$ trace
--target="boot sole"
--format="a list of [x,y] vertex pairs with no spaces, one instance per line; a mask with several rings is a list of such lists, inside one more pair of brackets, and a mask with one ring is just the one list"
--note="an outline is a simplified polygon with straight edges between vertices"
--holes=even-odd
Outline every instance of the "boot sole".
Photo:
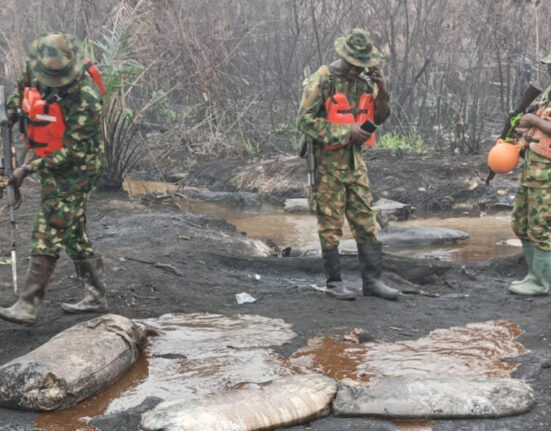
[[512,286],[508,288],[509,293],[520,296],[532,297],[537,296],[547,296],[549,295],[549,291],[545,292],[531,293],[527,293],[519,292],[515,291],[513,287]]
[[14,323],[18,324],[31,326],[35,323],[37,319],[27,320],[18,319],[14,317],[3,315],[0,314],[0,319]]
[[60,307],[64,312],[70,314],[91,313],[102,313],[107,312],[109,311],[108,307],[102,307],[95,309],[74,309],[66,306],[63,303]]
[[363,296],[366,297],[376,297],[387,300],[397,300],[402,294],[399,292],[397,295],[389,297],[384,296],[376,294],[375,293],[363,292]]
[[326,292],[326,295],[334,299],[346,301],[352,301],[356,300],[356,296],[339,296],[329,292]]

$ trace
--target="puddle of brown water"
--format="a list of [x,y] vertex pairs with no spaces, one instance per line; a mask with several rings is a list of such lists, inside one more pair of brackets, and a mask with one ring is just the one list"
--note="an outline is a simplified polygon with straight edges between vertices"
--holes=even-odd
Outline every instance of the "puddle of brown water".
[[[391,343],[368,343],[359,345],[342,342],[326,337],[316,338],[309,341],[308,346],[297,351],[290,359],[290,364],[300,368],[308,368],[339,380],[347,378],[366,383],[374,383],[387,377],[410,376],[429,376],[433,377],[456,376],[474,377],[481,376],[510,377],[518,365],[514,363],[504,363],[500,359],[506,357],[515,357],[526,353],[525,348],[515,340],[523,333],[518,326],[512,321],[500,320],[490,322],[470,324],[464,327],[456,327],[434,330],[427,336],[414,341],[407,341]],[[429,421],[392,421],[398,429],[406,431],[432,431],[433,423]]]
[[518,356],[527,352],[523,346],[515,340],[522,332],[514,322],[501,320],[491,322],[470,324],[464,327],[457,327],[432,331],[428,336],[414,341],[402,341],[391,343],[368,343],[360,345],[353,345],[333,340],[326,337],[310,340],[309,345],[295,353],[291,359],[291,364],[312,369],[337,379],[349,378],[366,382],[374,382],[387,377],[412,376],[458,376],[475,377],[480,376],[509,377],[516,368],[518,364],[502,362],[501,358]]
[[148,319],[143,322],[159,330],[160,334],[150,339],[140,359],[131,371],[104,392],[64,411],[39,415],[35,427],[49,431],[97,431],[94,427],[86,425],[86,418],[112,413],[138,406],[146,397],[155,396],[168,400],[183,399],[193,400],[248,383],[265,383],[277,377],[295,374],[284,359],[272,351],[270,347],[283,344],[295,337],[290,325],[279,319],[272,319],[259,316],[229,316],[198,314],[186,315],[164,315],[157,319]]
[[[462,217],[417,219],[395,223],[404,226],[423,226],[438,227],[462,230],[470,235],[469,240],[459,245],[405,247],[389,247],[389,251],[399,255],[418,258],[429,257],[437,257],[443,260],[478,261],[498,257],[505,257],[519,253],[519,248],[504,243],[514,237],[510,224],[510,215],[485,217]],[[318,242],[317,223],[315,216],[308,214],[295,214],[285,213],[281,208],[269,205],[265,205],[260,208],[245,208],[222,204],[200,202],[180,199],[180,208],[189,212],[220,216],[240,230],[255,238],[272,241],[281,247],[298,247]],[[160,182],[144,181],[134,178],[128,178],[122,186],[126,191],[136,196],[157,191],[164,193],[178,191],[178,185]],[[352,234],[346,222],[343,229],[343,239],[352,239]]]
[[165,193],[174,192],[179,189],[178,185],[163,182],[151,181],[144,181],[138,178],[131,178],[129,177],[124,180],[122,187],[127,193],[132,196],[141,196],[150,193],[158,192]]

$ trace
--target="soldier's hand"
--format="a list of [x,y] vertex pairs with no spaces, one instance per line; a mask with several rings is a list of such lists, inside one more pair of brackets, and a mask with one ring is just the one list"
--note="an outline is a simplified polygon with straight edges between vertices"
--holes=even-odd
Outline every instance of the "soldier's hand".
[[523,128],[538,127],[538,126],[540,119],[541,118],[534,114],[526,114],[522,116],[517,125],[517,131],[518,129],[519,128]]
[[352,124],[351,129],[349,137],[350,142],[354,143],[359,144],[363,143],[371,137],[371,133],[368,132],[362,129],[360,124]]
[[13,178],[12,182],[16,189],[19,189],[23,181],[26,176],[26,173],[21,167],[17,168],[13,171]]
[[380,92],[386,92],[386,85],[384,77],[382,72],[380,68],[376,66],[372,66],[374,67],[370,67],[368,71],[368,75],[371,79],[377,86]]

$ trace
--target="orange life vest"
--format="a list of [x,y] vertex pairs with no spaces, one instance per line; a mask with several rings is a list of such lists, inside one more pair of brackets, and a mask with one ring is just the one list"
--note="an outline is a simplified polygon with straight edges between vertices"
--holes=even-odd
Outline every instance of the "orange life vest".
[[[38,89],[33,87],[26,87],[24,91],[24,96],[22,102],[22,109],[26,118],[26,127],[27,143],[28,147],[32,149],[38,157],[45,157],[62,148],[63,146],[63,137],[66,127],[61,107],[58,102],[62,96],[56,95],[54,101],[43,99]],[[83,64],[85,68],[98,88],[101,95],[105,95],[105,89],[101,75],[97,67],[86,57]]]
[[22,109],[26,115],[27,125],[27,142],[29,147],[33,149],[36,155],[41,158],[49,155],[63,147],[63,137],[66,127],[61,107],[56,101],[52,103],[42,98],[40,93],[37,88],[26,87],[24,93],[22,104]]
[[[357,108],[352,109],[345,93],[336,93],[328,98],[325,103],[325,107],[327,115],[327,121],[334,124],[362,124],[368,121],[375,122],[374,111],[375,106],[373,94],[363,93],[360,97]],[[373,146],[375,143],[375,133],[373,133],[369,139],[363,143],[367,146]],[[341,143],[334,145],[326,145],[325,149],[333,150],[346,145],[346,143]]]

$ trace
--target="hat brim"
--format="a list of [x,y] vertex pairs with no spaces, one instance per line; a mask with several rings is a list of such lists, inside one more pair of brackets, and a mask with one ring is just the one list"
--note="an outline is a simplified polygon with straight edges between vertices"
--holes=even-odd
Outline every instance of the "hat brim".
[[374,46],[369,56],[364,59],[353,56],[351,54],[346,48],[346,37],[343,36],[336,39],[334,45],[335,50],[338,55],[343,59],[354,66],[367,68],[372,67],[377,65],[381,63],[380,53]]
[[81,55],[77,55],[75,63],[69,70],[61,74],[54,75],[43,69],[37,57],[31,54],[29,58],[29,62],[30,70],[32,71],[39,83],[52,88],[57,88],[65,86],[73,82],[76,78],[82,74],[83,68],[83,59]]

